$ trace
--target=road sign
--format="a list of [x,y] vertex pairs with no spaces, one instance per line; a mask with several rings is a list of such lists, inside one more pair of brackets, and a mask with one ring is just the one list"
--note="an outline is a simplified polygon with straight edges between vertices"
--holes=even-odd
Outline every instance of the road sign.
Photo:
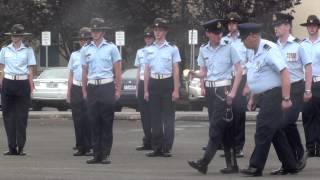
[[51,46],[51,32],[49,31],[43,31],[42,34],[41,38],[42,36],[42,46]]
[[115,35],[116,36],[115,41],[116,39],[116,45],[119,46],[125,46],[125,32],[123,31],[117,31]]
[[198,30],[192,29],[194,30],[189,30],[189,34],[188,32],[189,36],[189,43],[190,45],[194,45],[198,44]]

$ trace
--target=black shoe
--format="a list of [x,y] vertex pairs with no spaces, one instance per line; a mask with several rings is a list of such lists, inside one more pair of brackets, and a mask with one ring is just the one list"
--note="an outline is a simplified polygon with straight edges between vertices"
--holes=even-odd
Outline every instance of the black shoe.
[[224,158],[225,156],[224,152],[223,154],[220,155],[220,157]]
[[93,152],[89,150],[90,151],[86,151],[83,156],[93,156]]
[[305,167],[306,166],[308,157],[309,157],[307,152],[305,152],[303,156],[301,158],[298,163],[297,168],[298,171],[302,171]]
[[94,158],[86,161],[87,164],[97,164],[101,162],[102,160],[95,157]]
[[79,149],[75,146],[71,149],[75,150]]
[[137,152],[138,151],[151,150],[152,150],[152,147],[150,146],[143,145],[141,146],[136,147]]
[[85,152],[81,151],[78,151],[74,153],[73,156],[84,156]]
[[163,152],[162,155],[162,157],[172,157],[172,154],[169,152]]
[[317,155],[316,156],[316,151],[314,150],[309,150],[307,151],[308,157],[316,157]]
[[242,169],[241,168],[240,173],[250,176],[262,176],[262,172],[256,168],[252,167],[248,167],[247,169]]
[[3,153],[3,155],[7,156],[8,155],[18,155],[17,152],[17,151],[10,150],[8,151]]
[[206,151],[208,149],[206,148],[208,147],[204,146],[203,145],[202,150]]
[[233,166],[235,167],[227,167],[223,169],[222,169],[219,171],[223,174],[227,174],[238,173],[239,171],[239,170],[238,166]]
[[239,158],[243,158],[244,156],[244,154],[242,150],[241,150],[237,152],[236,153],[236,157]]
[[145,156],[150,157],[158,157],[163,156],[163,153],[159,151],[153,151],[145,154],[147,155]]
[[205,174],[207,173],[207,165],[204,165],[201,160],[197,160],[199,161],[188,161],[188,163],[192,168],[197,169],[200,173]]
[[287,175],[289,172],[285,170],[281,167],[279,169],[271,171],[270,174],[273,175]]
[[19,148],[18,146],[17,155],[23,156],[27,155],[26,154],[23,149],[23,147],[21,147]]
[[100,163],[103,164],[111,164],[111,161],[110,156],[107,156],[103,158]]

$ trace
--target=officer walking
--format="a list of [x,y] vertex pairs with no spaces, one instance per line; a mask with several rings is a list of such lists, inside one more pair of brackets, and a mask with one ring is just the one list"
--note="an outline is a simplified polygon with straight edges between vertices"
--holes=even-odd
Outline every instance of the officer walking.
[[[305,163],[304,152],[304,148],[302,144],[299,132],[297,126],[296,122],[302,109],[303,101],[308,102],[312,96],[311,94],[312,74],[311,59],[307,55],[304,49],[301,45],[301,41],[290,34],[292,27],[292,21],[294,18],[290,14],[278,13],[274,15],[273,24],[275,28],[275,33],[278,38],[277,44],[280,50],[282,55],[285,59],[290,75],[291,89],[291,93],[290,95],[292,103],[292,107],[288,111],[284,112],[284,129],[283,129],[288,139],[289,144],[296,158],[296,160]],[[282,167],[272,172],[271,174],[275,175],[280,174],[286,174]]]
[[103,18],[93,18],[90,22],[90,26],[92,38],[92,42],[81,50],[81,61],[83,69],[82,76],[82,89],[84,98],[87,99],[89,116],[92,125],[93,145],[93,151],[94,155],[93,158],[87,161],[88,164],[94,164],[98,163],[107,164],[111,164],[110,156],[113,140],[113,126],[115,102],[120,97],[121,83],[121,59],[120,54],[116,46],[112,43],[104,39],[105,31],[110,28],[105,26],[105,22]]
[[143,142],[142,146],[138,146],[136,149],[137,151],[148,150],[152,150],[151,139],[152,139],[151,128],[150,111],[148,103],[144,98],[144,78],[145,58],[144,59],[145,48],[146,48],[151,45],[154,41],[154,39],[153,32],[151,28],[147,27],[144,32],[144,35],[145,47],[138,50],[136,55],[135,62],[135,66],[138,67],[137,76],[137,89],[138,105],[140,113],[143,131],[144,133]]
[[11,32],[4,34],[11,36],[11,44],[2,48],[0,55],[0,68],[3,73],[0,80],[1,89],[2,111],[5,129],[7,134],[7,138],[9,151],[4,153],[4,155],[26,155],[24,148],[26,140],[26,132],[29,108],[30,108],[30,97],[34,89],[33,82],[33,67],[36,63],[33,49],[23,42],[24,37],[32,34],[26,33],[23,24],[16,24],[11,27]]
[[90,44],[91,35],[89,27],[82,27],[79,32],[79,37],[75,38],[79,41],[80,49],[76,51],[71,54],[70,59],[68,65],[69,70],[70,70],[69,74],[68,85],[67,102],[70,103],[72,111],[72,115],[74,123],[75,133],[77,152],[72,155],[76,156],[80,156],[91,155],[90,151],[91,147],[91,128],[89,119],[87,113],[87,104],[83,97],[82,88],[82,65],[80,61],[80,50],[84,46],[89,42]]
[[306,142],[306,148],[308,152],[308,157],[320,157],[320,120],[319,122],[320,116],[320,40],[319,33],[320,21],[316,15],[310,15],[307,19],[307,23],[302,23],[301,26],[306,26],[308,31],[309,36],[303,40],[301,44],[309,55],[311,56],[312,62],[312,70],[313,82],[312,89],[306,89],[305,92],[313,95],[310,101],[305,103],[302,112],[303,125],[304,127]]
[[242,173],[251,176],[261,176],[266,162],[270,147],[272,142],[275,147],[278,156],[282,163],[282,168],[289,173],[296,173],[299,171],[297,162],[293,153],[289,147],[288,141],[284,133],[281,128],[281,123],[283,114],[282,111],[288,110],[292,104],[290,97],[290,76],[283,57],[276,44],[266,40],[262,39],[260,33],[262,24],[250,23],[239,24],[240,36],[243,41],[246,48],[254,50],[254,56],[250,58],[247,64],[247,83],[251,91],[251,95],[248,104],[248,109],[253,110],[256,102],[259,100],[259,104],[260,110],[257,119],[255,139],[255,147],[249,162],[249,167],[240,171]]
[[246,82],[246,72],[245,68],[247,53],[252,51],[246,49],[239,37],[238,25],[241,21],[241,17],[236,12],[232,12],[227,15],[228,29],[229,33],[223,37],[221,41],[226,41],[234,46],[238,52],[241,61],[241,65],[243,69],[242,78],[236,95],[234,101],[232,105],[233,115],[234,116],[235,132],[234,132],[236,156],[239,157],[243,157],[243,149],[245,142],[245,131],[246,111],[247,99],[243,92]]
[[161,156],[164,157],[172,157],[171,152],[174,140],[175,129],[175,114],[174,103],[179,97],[179,89],[180,85],[179,74],[179,63],[181,60],[178,48],[173,44],[166,41],[166,36],[169,29],[168,21],[162,18],[155,18],[153,26],[155,41],[153,44],[145,49],[145,60],[144,87],[144,94],[145,100],[149,101],[151,119],[152,137],[152,152],[146,154],[146,156],[151,157]]
[[[200,72],[196,73],[192,71],[190,72],[192,76],[200,78],[205,78],[205,95],[208,107],[209,120],[210,124],[209,135],[209,140],[204,157],[197,161],[190,161],[188,162],[191,167],[196,169],[201,173],[206,174],[208,165],[213,158],[220,144],[223,143],[226,162],[227,167],[221,170],[221,173],[238,173],[238,168],[235,151],[234,134],[234,121],[232,117],[232,103],[236,95],[242,76],[242,69],[238,52],[231,44],[226,41],[221,41],[223,20],[216,19],[206,22],[203,26],[206,31],[206,35],[209,39],[208,43],[201,46],[197,60],[200,67]],[[232,75],[233,67],[235,70],[235,79],[232,85]]]

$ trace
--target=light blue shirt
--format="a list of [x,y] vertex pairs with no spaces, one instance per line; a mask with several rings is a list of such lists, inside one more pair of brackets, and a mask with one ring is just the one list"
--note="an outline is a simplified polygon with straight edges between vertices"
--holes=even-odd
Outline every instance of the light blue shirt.
[[68,65],[68,69],[70,69],[73,73],[73,79],[77,81],[81,81],[82,79],[82,65],[80,59],[80,50],[73,52],[70,57],[70,59]]
[[172,74],[173,72],[173,64],[181,62],[180,54],[178,48],[174,45],[165,41],[160,47],[154,43],[151,45],[145,48],[144,56],[146,61],[144,63],[149,65],[150,71],[153,74]]
[[273,88],[281,86],[281,82],[280,71],[287,67],[284,59],[279,49],[276,44],[272,42],[267,40],[261,39],[258,50],[247,63],[247,82],[250,89],[253,94],[258,94],[264,92]]
[[116,46],[112,43],[105,40],[103,40],[99,47],[96,46],[93,41],[89,44],[81,49],[81,54],[80,61],[81,59],[81,64],[84,65],[88,66],[88,80],[95,80],[100,79],[113,78],[114,77],[113,70],[113,64],[116,62],[121,60],[120,54]]
[[36,65],[36,62],[33,49],[31,47],[27,47],[22,43],[19,49],[14,48],[12,43],[7,46],[2,48],[0,54],[0,64],[4,64],[4,72],[5,74],[18,75],[26,75],[29,73],[28,66],[32,65]]
[[145,51],[145,49],[146,47],[139,49],[137,52],[134,65],[140,70],[140,76],[143,76],[144,75],[145,61],[144,55]]
[[224,36],[221,40],[222,42],[225,41],[225,43],[230,44],[232,44],[237,51],[238,51],[239,57],[240,58],[242,67],[245,67],[245,65],[247,61],[247,51],[251,51],[252,50],[247,50],[247,49],[244,45],[240,38],[239,37],[240,34],[238,32],[238,34],[235,38],[231,36],[230,32],[228,35]]
[[199,66],[202,67],[206,67],[207,71],[207,76],[205,80],[215,81],[226,80],[231,80],[232,78],[233,65],[234,65],[241,62],[239,54],[235,48],[230,44],[225,43],[227,42],[221,41],[219,46],[215,48],[211,47],[209,43],[205,44],[200,47],[199,54],[197,60]]
[[304,66],[311,63],[311,60],[307,55],[303,47],[301,46],[300,41],[291,35],[290,34],[287,40],[287,41],[283,46],[278,39],[277,43],[282,55],[285,59],[289,70],[291,83],[299,81],[304,79]]
[[316,41],[312,43],[309,38],[305,38],[301,43],[302,46],[311,59],[312,61],[312,71],[313,76],[320,76],[320,35]]

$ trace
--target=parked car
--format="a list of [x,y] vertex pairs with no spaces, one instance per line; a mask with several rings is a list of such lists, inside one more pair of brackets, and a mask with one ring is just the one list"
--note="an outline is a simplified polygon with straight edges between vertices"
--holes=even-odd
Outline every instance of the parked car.
[[32,106],[33,110],[40,110],[44,107],[54,107],[58,109],[60,111],[64,111],[71,107],[69,105],[66,101],[68,84],[68,78],[69,72],[68,68],[64,67],[57,67],[53,68],[49,68],[44,70],[38,77],[34,79],[35,91],[33,92],[32,99]]
[[137,68],[126,69],[122,74],[122,81],[121,94],[116,106],[116,111],[121,111],[122,107],[127,107],[132,108],[137,110],[138,106],[137,104],[136,89],[136,82]]

